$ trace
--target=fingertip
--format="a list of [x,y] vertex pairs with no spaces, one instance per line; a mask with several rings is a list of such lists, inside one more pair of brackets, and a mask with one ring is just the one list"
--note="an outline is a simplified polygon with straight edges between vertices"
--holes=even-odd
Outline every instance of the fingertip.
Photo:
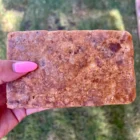
[[26,109],[26,112],[27,116],[32,114],[36,113],[47,110],[49,108],[37,108],[39,109],[35,108],[29,108],[31,109]]
[[13,63],[12,67],[14,72],[19,73],[25,73],[33,71],[36,69],[37,69],[38,65],[34,62],[28,61],[21,61]]

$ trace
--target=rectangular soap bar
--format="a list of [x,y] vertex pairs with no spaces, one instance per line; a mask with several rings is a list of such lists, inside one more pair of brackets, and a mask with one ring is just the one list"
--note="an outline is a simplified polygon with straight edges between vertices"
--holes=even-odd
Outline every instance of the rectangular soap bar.
[[126,104],[130,103],[134,100],[136,95],[135,86],[134,61],[133,58],[134,54],[132,38],[128,32],[124,31],[105,30],[67,31],[47,31],[44,30],[40,31],[35,31],[13,32],[8,34],[7,57],[9,60],[28,61],[32,61],[38,63],[38,69],[17,80],[14,81],[7,84],[7,107],[10,108],[49,108],[47,109],[56,108],[74,107],[87,106],[98,106],[116,104]]

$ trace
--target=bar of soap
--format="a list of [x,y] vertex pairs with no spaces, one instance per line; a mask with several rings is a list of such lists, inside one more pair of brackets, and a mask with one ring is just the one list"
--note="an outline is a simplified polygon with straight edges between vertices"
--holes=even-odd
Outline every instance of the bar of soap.
[[47,109],[56,108],[76,107],[85,106],[98,106],[118,104],[127,104],[133,102],[136,96],[135,85],[134,62],[133,58],[134,54],[132,38],[128,32],[124,31],[105,30],[69,31],[43,31],[37,31],[13,32],[8,34],[7,57],[9,60],[28,61],[32,61],[38,63],[38,69],[17,80],[14,81],[7,84],[7,107],[10,108],[49,108]]

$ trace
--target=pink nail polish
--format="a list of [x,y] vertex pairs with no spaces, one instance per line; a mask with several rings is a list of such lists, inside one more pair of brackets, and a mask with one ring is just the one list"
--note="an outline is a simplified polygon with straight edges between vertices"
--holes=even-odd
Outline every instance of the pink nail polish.
[[37,68],[37,64],[33,62],[27,61],[19,61],[21,62],[17,62],[13,63],[13,71],[19,73],[25,73],[30,72],[36,69]]

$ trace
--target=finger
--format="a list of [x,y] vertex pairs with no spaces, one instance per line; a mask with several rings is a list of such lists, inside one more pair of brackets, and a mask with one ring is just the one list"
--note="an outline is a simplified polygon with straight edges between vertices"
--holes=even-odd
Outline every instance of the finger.
[[26,109],[26,115],[30,115],[34,113],[40,112],[48,109],[49,108],[41,108],[37,109]]
[[2,84],[1,86],[0,84],[0,107],[5,104],[6,104],[6,92],[5,94],[6,88],[6,84]]
[[20,122],[27,116],[26,111],[23,107],[22,109],[11,109],[11,110],[15,116],[18,121],[19,122]]
[[18,120],[16,119],[14,115],[10,109],[6,109],[6,105],[2,106],[1,105],[0,116],[0,139],[3,137],[9,132],[18,124]]
[[37,64],[33,62],[27,61],[22,61],[6,60],[0,60],[0,84],[1,84],[15,80],[28,73],[29,72],[30,72],[36,69],[37,68]]

